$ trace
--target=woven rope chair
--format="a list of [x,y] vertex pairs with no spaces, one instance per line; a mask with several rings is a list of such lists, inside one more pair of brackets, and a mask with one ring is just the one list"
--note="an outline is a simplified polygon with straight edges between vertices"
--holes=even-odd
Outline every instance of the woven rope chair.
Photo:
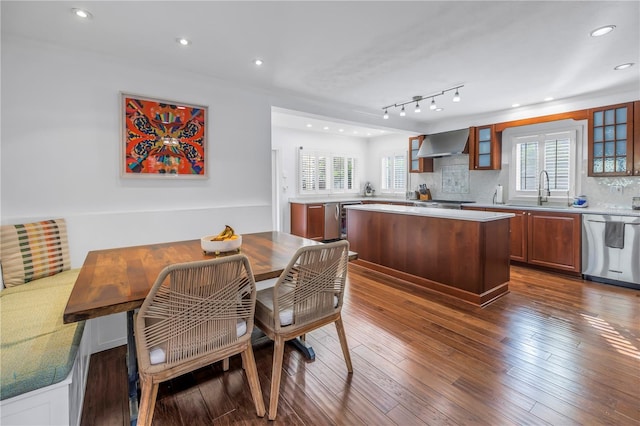
[[258,291],[256,306],[256,324],[270,339],[274,340],[274,349],[269,411],[269,420],[276,418],[285,342],[328,324],[335,323],[348,371],[352,374],[352,365],[341,316],[341,311],[347,274],[349,243],[344,240],[337,242],[303,247],[298,250],[276,282],[275,287]]
[[135,322],[135,333],[141,388],[141,396],[138,420],[138,425],[150,425],[153,416],[159,383],[163,382],[234,355],[241,352],[243,364],[258,416],[264,417],[265,409],[251,343],[256,296],[255,284],[250,264],[245,255],[235,255],[216,259],[171,265],[162,270],[137,315]]

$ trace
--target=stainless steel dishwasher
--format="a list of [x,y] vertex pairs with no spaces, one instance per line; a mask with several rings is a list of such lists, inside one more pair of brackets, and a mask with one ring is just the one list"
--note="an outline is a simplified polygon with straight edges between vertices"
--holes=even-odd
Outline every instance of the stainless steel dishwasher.
[[608,215],[583,214],[582,273],[586,278],[596,281],[640,289],[640,217],[636,216]]
[[336,203],[324,203],[324,241],[335,240],[340,238],[340,210],[339,203],[335,202]]

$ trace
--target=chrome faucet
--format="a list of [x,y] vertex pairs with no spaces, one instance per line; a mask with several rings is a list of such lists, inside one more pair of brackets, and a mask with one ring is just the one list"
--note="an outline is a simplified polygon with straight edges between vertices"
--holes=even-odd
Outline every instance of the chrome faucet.
[[[539,185],[538,192],[537,205],[541,206],[543,202],[548,202],[548,197],[551,195],[550,190],[549,176],[546,170],[543,169],[540,174],[539,179]],[[542,193],[544,189],[544,184],[542,180],[542,177],[543,173],[546,177],[546,194],[543,198]]]

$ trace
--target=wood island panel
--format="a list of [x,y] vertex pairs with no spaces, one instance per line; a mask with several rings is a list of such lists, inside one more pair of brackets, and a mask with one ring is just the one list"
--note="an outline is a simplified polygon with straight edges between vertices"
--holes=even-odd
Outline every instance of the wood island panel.
[[359,263],[371,268],[479,305],[485,305],[508,291],[510,244],[508,218],[485,222],[348,209],[348,238],[352,250],[358,252]]

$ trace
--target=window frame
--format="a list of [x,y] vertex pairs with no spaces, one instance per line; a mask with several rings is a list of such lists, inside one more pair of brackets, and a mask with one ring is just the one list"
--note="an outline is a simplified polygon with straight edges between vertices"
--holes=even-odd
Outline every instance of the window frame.
[[[379,183],[380,193],[387,194],[406,194],[408,182],[407,176],[408,172],[408,156],[406,151],[389,151],[381,153],[379,160],[380,168]],[[403,160],[403,166],[401,172],[402,174],[403,188],[385,188],[385,180],[390,177],[393,181],[395,176],[397,176],[396,165],[396,159],[401,157]],[[393,158],[393,169],[390,176],[385,176],[385,170],[384,161],[390,158]]]
[[[300,148],[298,149],[297,164],[298,169],[297,178],[298,195],[340,194],[357,194],[359,191],[359,165],[361,161],[355,154],[332,152],[317,150],[307,150]],[[350,160],[352,173],[351,182],[352,188],[348,188],[346,184],[344,188],[334,188],[334,159],[344,159],[344,183],[349,182],[348,163]],[[305,156],[313,157],[315,162],[315,172],[313,173],[314,185],[313,189],[305,189],[303,184],[304,176],[304,169],[303,160]],[[323,158],[326,160],[324,170],[325,180],[325,188],[320,189],[320,182],[321,170],[318,158]]]
[[[547,197],[549,203],[558,203],[565,204],[581,193],[581,178],[580,171],[584,156],[585,138],[587,127],[587,121],[562,120],[552,122],[542,123],[506,129],[503,133],[503,141],[508,141],[509,149],[503,151],[503,162],[509,162],[509,203],[515,203],[522,202],[526,203],[537,202],[540,173],[544,167],[544,142],[547,136],[554,136],[554,140],[560,139],[559,135],[566,135],[570,138],[569,149],[569,190],[551,190],[551,196]],[[535,190],[518,190],[519,171],[518,152],[518,142],[538,140],[543,142],[538,149],[538,165],[535,180]]]

